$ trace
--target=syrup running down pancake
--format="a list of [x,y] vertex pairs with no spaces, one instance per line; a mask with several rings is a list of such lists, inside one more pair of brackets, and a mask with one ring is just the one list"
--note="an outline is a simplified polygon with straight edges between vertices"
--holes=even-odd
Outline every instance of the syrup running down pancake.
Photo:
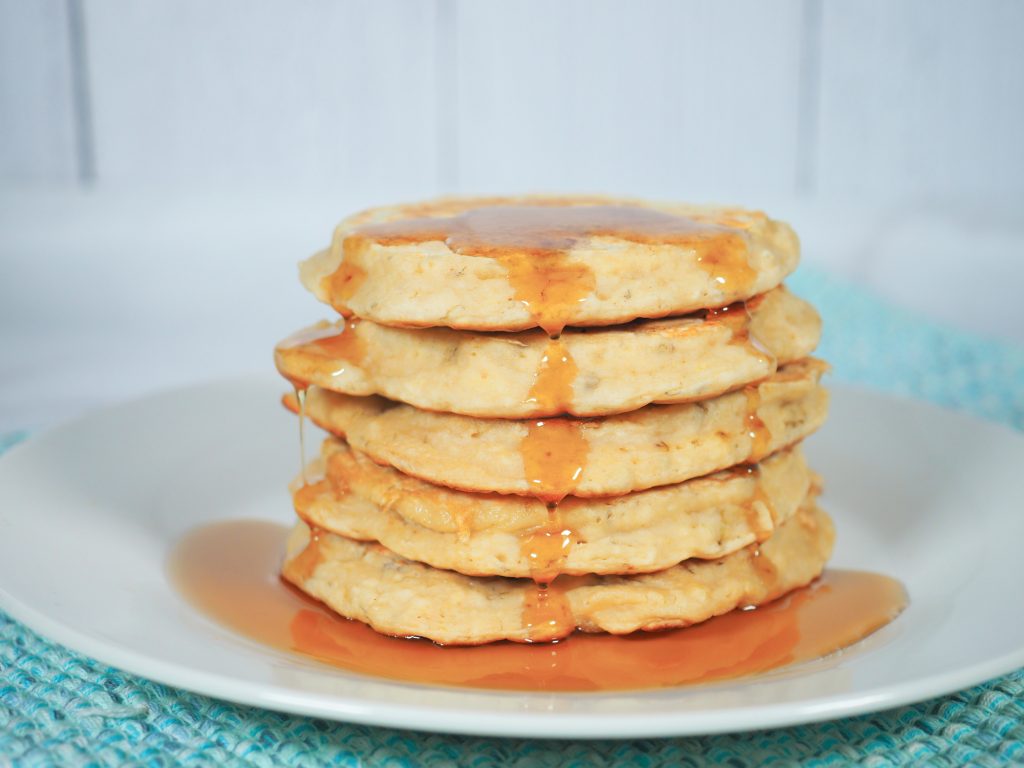
[[610,329],[566,329],[557,340],[538,330],[518,333],[476,333],[439,328],[417,330],[390,328],[362,319],[315,325],[281,342],[275,350],[275,362],[282,375],[301,386],[311,385],[352,395],[380,395],[424,409],[484,417],[521,418],[568,414],[590,416],[627,412],[653,402],[668,403],[703,400],[772,375],[778,366],[801,359],[813,352],[820,335],[820,319],[812,307],[781,287],[747,302],[670,320],[648,321]]
[[776,527],[794,515],[815,481],[799,448],[785,449],[754,465],[743,465],[682,483],[617,497],[590,499],[567,497],[558,505],[555,521],[547,505],[537,498],[494,494],[472,494],[436,486],[379,465],[336,438],[323,443],[322,457],[306,477],[323,478],[308,484],[297,478],[293,500],[297,515],[310,526],[358,540],[377,541],[402,557],[470,575],[525,577],[548,583],[560,574],[622,574],[658,571],[690,558],[715,559],[771,536]]
[[[680,482],[738,464],[751,463],[814,432],[826,419],[828,396],[820,381],[828,367],[823,362],[810,358],[783,367],[773,377],[735,392],[696,403],[646,407],[629,413],[586,420],[560,418],[539,420],[478,419],[452,414],[428,412],[375,397],[352,397],[311,387],[305,394],[305,416],[377,461],[429,482],[463,490],[538,495],[552,499],[571,494],[587,497],[618,495],[655,486]],[[288,394],[284,404],[297,412],[297,398]],[[553,478],[529,471],[531,463],[545,475],[559,471]]]

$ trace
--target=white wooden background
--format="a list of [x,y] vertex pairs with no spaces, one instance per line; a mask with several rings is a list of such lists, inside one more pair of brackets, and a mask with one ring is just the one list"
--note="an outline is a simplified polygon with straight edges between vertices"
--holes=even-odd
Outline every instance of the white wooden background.
[[[56,356],[107,399],[208,374],[265,366],[268,341],[321,312],[294,284],[294,263],[325,241],[336,218],[366,205],[451,192],[582,190],[751,204],[795,222],[805,241],[805,258],[866,283],[891,299],[976,331],[1024,339],[1024,2],[1017,0],[771,0],[506,0],[279,0],[0,0],[0,372],[0,394],[16,413],[5,420],[38,423],[48,416],[31,410],[38,382]],[[236,346],[228,355],[212,327],[231,334]],[[106,354],[122,378],[97,368],[97,356]],[[153,337],[161,339],[161,355],[140,352]]]
[[0,0],[0,179],[6,182],[359,185],[370,199],[422,192],[569,186],[668,195],[848,194],[901,201],[1024,198],[1024,48],[1024,4],[1016,0],[823,2],[819,0],[635,0],[489,1],[471,0],[317,0],[257,2],[246,0]]

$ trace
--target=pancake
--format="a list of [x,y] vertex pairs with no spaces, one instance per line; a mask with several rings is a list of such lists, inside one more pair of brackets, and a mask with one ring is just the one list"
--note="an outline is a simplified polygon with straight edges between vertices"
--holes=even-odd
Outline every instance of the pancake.
[[690,625],[740,607],[763,604],[818,577],[832,549],[834,534],[830,519],[810,500],[765,543],[752,545],[717,560],[692,560],[656,573],[631,576],[562,577],[543,593],[530,580],[495,577],[476,578],[406,560],[379,545],[363,543],[309,528],[300,521],[289,538],[283,576],[297,587],[347,617],[367,623],[377,631],[391,635],[425,637],[444,644],[479,644],[498,640],[545,641],[567,636],[576,628],[588,632],[624,633]]
[[568,329],[555,341],[539,330],[516,333],[478,333],[441,328],[412,330],[388,327],[364,320],[315,325],[278,344],[274,360],[280,372],[291,380],[353,395],[380,395],[425,409],[485,417],[522,418],[566,414],[593,416],[630,411],[654,402],[670,403],[709,398],[771,375],[779,365],[811,354],[820,337],[820,319],[812,306],[780,287],[723,311],[702,311],[695,316],[642,322],[605,329]]
[[319,469],[324,479],[308,485],[297,479],[293,499],[296,512],[308,525],[353,539],[379,542],[401,557],[475,576],[529,577],[545,583],[559,574],[622,574],[658,571],[690,558],[714,559],[769,537],[777,526],[794,515],[811,487],[812,476],[798,447],[781,451],[753,466],[744,466],[686,482],[612,498],[596,499],[565,498],[552,512],[542,501],[526,497],[466,493],[432,485],[379,465],[338,439],[330,438],[323,443]]
[[[706,401],[672,405],[652,405],[629,413],[592,420],[548,419],[541,421],[516,421],[427,412],[378,397],[354,397],[312,387],[305,394],[305,412],[313,422],[341,438],[379,463],[389,465],[408,475],[461,490],[521,494],[556,500],[569,494],[584,497],[618,495],[655,486],[680,482],[742,463],[754,462],[809,435],[825,421],[829,396],[819,383],[828,366],[820,360],[808,358],[785,366],[765,381]],[[288,394],[283,401],[293,410],[298,410],[297,398]]]
[[791,228],[760,213],[740,209],[587,197],[516,197],[512,198],[454,198],[367,210],[341,222],[329,248],[302,263],[299,274],[306,288],[347,317],[353,315],[387,325],[416,327],[439,326],[470,330],[522,330],[538,326],[555,335],[566,325],[608,325],[723,306],[775,288],[797,265],[800,245]]

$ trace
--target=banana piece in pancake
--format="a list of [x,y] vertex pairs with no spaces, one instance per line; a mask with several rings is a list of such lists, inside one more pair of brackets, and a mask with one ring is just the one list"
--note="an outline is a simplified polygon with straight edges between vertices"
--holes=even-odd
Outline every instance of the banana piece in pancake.
[[689,558],[715,559],[769,537],[777,526],[794,515],[811,488],[812,475],[798,446],[780,451],[754,466],[742,466],[682,483],[616,497],[596,499],[566,498],[552,511],[538,499],[494,494],[470,494],[433,485],[378,465],[337,438],[326,439],[317,463],[324,478],[310,485],[297,478],[292,496],[297,515],[311,526],[357,540],[378,542],[403,558],[466,574],[532,578],[545,582],[560,574],[618,574],[650,572],[667,568]]
[[721,311],[702,311],[695,316],[643,322],[606,329],[566,329],[557,341],[538,330],[516,333],[478,333],[439,328],[414,330],[388,327],[364,320],[323,323],[299,332],[275,347],[275,364],[287,379],[353,395],[376,394],[429,410],[484,417],[521,418],[566,414],[593,416],[631,411],[653,402],[674,403],[708,398],[771,375],[778,366],[810,355],[820,339],[820,317],[811,305],[780,287],[750,301]]
[[399,557],[381,545],[363,543],[297,523],[288,541],[283,576],[297,587],[344,616],[367,623],[376,630],[389,635],[425,637],[443,644],[478,644],[500,640],[547,641],[566,636],[575,630],[621,634],[690,625],[741,607],[765,603],[813,580],[821,573],[832,549],[834,537],[832,521],[809,500],[764,543],[754,544],[717,560],[690,560],[656,573],[628,576],[561,577],[543,594],[531,580],[467,576],[453,571],[437,569]]
[[[628,413],[591,420],[547,419],[539,429],[536,422],[487,419],[424,411],[378,397],[354,397],[312,387],[305,394],[305,413],[312,422],[341,438],[379,463],[389,465],[408,475],[456,489],[541,496],[528,469],[530,453],[549,451],[560,461],[573,452],[580,467],[564,488],[555,489],[552,498],[570,494],[583,497],[618,495],[656,486],[680,482],[742,463],[754,462],[813,433],[825,420],[829,396],[819,382],[828,365],[810,357],[785,366],[764,382],[708,400],[674,405],[653,405]],[[294,411],[299,410],[295,395],[286,395],[283,402]]]
[[792,228],[761,213],[734,208],[589,197],[452,198],[366,210],[343,221],[336,229],[330,247],[300,265],[301,282],[320,299],[346,316],[354,315],[386,325],[512,331],[540,327],[555,335],[565,325],[606,325],[685,313],[746,299],[779,285],[799,262],[799,242]]

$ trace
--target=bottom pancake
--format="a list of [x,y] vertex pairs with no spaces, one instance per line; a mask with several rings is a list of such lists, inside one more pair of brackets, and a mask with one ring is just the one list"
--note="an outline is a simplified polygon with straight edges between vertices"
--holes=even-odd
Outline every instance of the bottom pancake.
[[832,550],[834,533],[830,518],[809,498],[794,517],[780,525],[771,538],[716,560],[689,560],[660,572],[630,576],[587,576],[561,577],[547,590],[540,590],[531,580],[496,577],[476,578],[406,560],[379,545],[358,542],[299,523],[289,538],[283,574],[288,581],[344,616],[364,622],[388,635],[425,637],[443,644],[473,645],[502,640],[525,642],[555,640],[577,630],[618,634],[692,625],[736,608],[762,604],[810,582],[820,574]]

